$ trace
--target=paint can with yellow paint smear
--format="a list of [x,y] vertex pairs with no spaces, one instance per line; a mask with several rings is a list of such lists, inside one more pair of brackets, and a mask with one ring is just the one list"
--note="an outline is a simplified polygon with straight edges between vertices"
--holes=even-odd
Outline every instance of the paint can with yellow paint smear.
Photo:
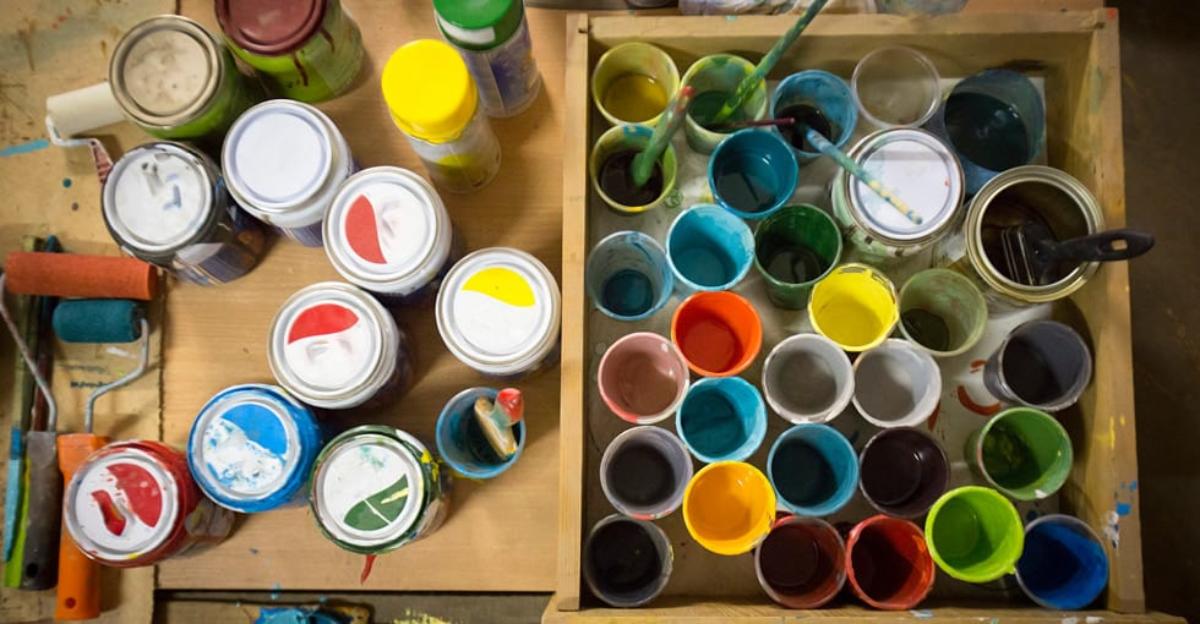
[[740,555],[753,549],[767,536],[775,519],[776,495],[768,479],[758,468],[743,462],[722,461],[710,464],[695,474],[685,490],[683,506],[684,521],[689,533],[697,543],[713,553],[724,555]]
[[831,340],[846,351],[855,352],[865,351],[881,344],[892,331],[899,318],[897,294],[893,284],[882,272],[863,264],[849,263],[838,266],[815,286],[808,304],[809,317],[815,330]]

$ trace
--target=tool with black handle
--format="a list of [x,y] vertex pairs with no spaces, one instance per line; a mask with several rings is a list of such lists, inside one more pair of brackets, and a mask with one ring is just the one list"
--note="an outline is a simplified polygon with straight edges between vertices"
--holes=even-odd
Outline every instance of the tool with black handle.
[[1044,285],[1055,281],[1062,265],[1066,263],[1122,261],[1138,257],[1153,248],[1156,239],[1150,233],[1133,229],[1114,229],[1063,241],[1059,241],[1044,223],[1030,221],[1020,225],[1004,228],[1000,233],[1006,267],[1010,278],[1020,283],[1030,285]]

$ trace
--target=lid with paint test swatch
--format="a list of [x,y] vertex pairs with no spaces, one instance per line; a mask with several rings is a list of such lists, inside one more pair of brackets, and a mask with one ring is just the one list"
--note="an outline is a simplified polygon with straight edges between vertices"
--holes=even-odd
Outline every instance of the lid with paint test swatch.
[[324,19],[328,3],[335,0],[216,0],[215,5],[217,19],[225,35],[238,47],[253,53],[270,56],[287,54],[301,47],[317,33]]
[[222,54],[229,54],[216,38],[195,21],[176,15],[163,15],[144,20],[128,31],[117,44],[109,63],[109,78],[114,96],[126,114],[142,125],[157,127],[171,127],[185,124],[200,115],[214,98],[226,70]]

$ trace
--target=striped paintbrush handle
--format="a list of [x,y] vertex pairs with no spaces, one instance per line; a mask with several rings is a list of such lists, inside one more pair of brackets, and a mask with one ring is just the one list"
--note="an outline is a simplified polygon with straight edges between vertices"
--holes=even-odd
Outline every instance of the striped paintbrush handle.
[[880,197],[886,201],[914,224],[920,225],[924,221],[909,206],[860,165],[836,147],[816,130],[809,128],[806,133],[806,139],[821,153],[833,159],[840,166],[856,178],[865,184]]

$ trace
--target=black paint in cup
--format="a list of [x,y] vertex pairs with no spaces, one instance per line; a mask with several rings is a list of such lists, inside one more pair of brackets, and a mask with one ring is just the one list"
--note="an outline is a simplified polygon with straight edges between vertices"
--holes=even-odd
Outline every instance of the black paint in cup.
[[947,489],[950,475],[949,461],[944,449],[933,437],[915,428],[904,427],[884,430],[870,439],[860,454],[860,489],[869,503],[879,511],[889,515],[911,518],[924,514]]
[[986,362],[984,373],[985,386],[993,395],[1002,400],[1047,411],[1057,411],[1067,408],[1077,401],[1090,381],[1092,373],[1092,361],[1090,352],[1082,337],[1072,328],[1060,322],[1048,320],[1036,320],[1027,322],[1015,328]]
[[583,571],[586,583],[594,595],[606,604],[616,607],[636,607],[648,603],[659,595],[668,582],[672,569],[673,553],[667,536],[661,529],[649,522],[614,514],[603,518],[594,526],[585,543]]

